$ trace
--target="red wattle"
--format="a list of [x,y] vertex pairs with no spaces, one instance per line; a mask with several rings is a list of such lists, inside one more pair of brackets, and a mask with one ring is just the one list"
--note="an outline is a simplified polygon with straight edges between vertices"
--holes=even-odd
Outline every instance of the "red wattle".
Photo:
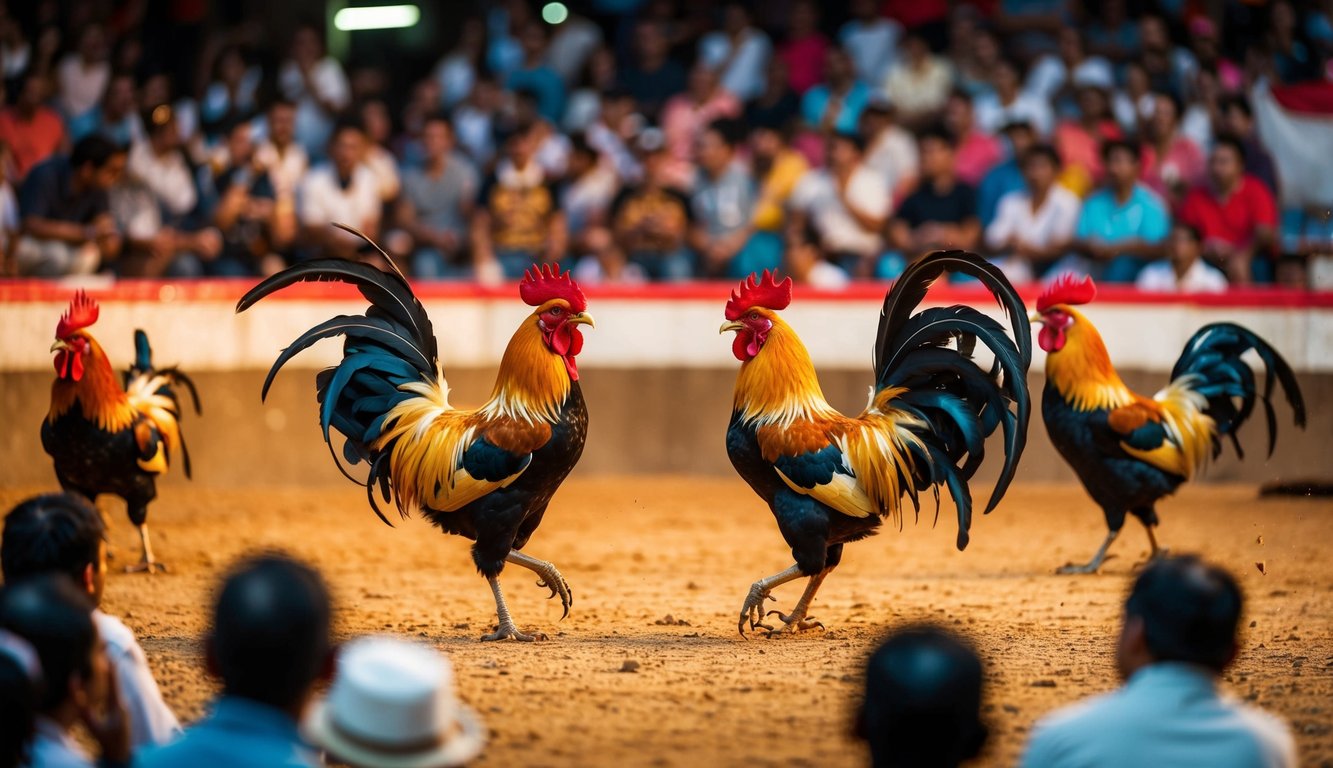
[[1044,324],[1039,332],[1038,341],[1041,348],[1048,353],[1057,352],[1061,350],[1065,343],[1065,334],[1063,329],[1050,324]]
[[746,362],[754,356],[747,351],[752,337],[748,330],[737,331],[732,347],[733,354],[740,362]]

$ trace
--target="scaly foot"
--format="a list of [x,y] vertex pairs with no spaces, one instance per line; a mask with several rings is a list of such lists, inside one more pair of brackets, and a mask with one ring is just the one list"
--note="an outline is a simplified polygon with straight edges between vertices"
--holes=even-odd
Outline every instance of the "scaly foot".
[[1112,555],[1105,558],[1098,558],[1081,565],[1070,563],[1060,567],[1056,570],[1056,574],[1063,575],[1096,574],[1107,559],[1111,559]]
[[563,607],[562,619],[567,617],[573,601],[572,590],[564,578],[552,563],[542,561],[539,565],[533,567],[533,571],[539,575],[540,579],[536,586],[551,589],[548,599],[552,599],[559,596]]
[[537,633],[531,635],[520,632],[511,621],[500,622],[495,632],[480,637],[481,642],[489,642],[505,640],[512,640],[522,642],[544,641],[548,639],[545,634]]
[[751,630],[762,628],[771,632],[773,628],[763,623],[765,604],[765,600],[777,600],[771,594],[771,589],[761,581],[753,584],[742,607],[738,624],[738,630],[742,636],[746,636],[745,626],[748,620]]
[[791,614],[784,614],[775,610],[769,611],[768,615],[776,615],[783,624],[779,629],[765,627],[769,637],[785,634],[794,634],[798,632],[818,628],[822,630],[826,629],[822,623],[813,617],[807,617],[804,610],[798,606]]

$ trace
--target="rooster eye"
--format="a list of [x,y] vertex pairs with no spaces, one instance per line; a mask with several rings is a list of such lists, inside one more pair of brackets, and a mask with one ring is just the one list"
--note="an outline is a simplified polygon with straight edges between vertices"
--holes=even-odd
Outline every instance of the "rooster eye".
[[549,313],[554,316],[559,316],[563,313],[563,309],[557,306],[552,308]]
[[751,311],[748,316],[748,319],[752,320],[756,320],[760,318],[757,312],[755,312]]

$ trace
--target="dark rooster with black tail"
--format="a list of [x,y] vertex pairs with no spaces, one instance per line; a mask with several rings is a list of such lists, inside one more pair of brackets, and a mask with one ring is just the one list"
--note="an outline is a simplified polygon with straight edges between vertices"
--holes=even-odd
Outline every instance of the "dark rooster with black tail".
[[55,343],[51,346],[57,377],[52,387],[51,406],[41,431],[42,445],[51,458],[61,487],[93,499],[102,494],[119,495],[126,503],[129,516],[141,535],[142,549],[141,562],[127,570],[153,573],[166,567],[154,558],[146,521],[148,504],[156,497],[155,479],[168,470],[170,456],[179,449],[187,478],[192,474],[189,456],[180,427],[181,408],[174,388],[184,386],[190,393],[197,415],[200,411],[198,396],[190,379],[175,368],[154,369],[147,335],[141,329],[135,332],[136,359],[132,367],[118,378],[105,353],[87,329],[97,321],[100,307],[82,291],[78,292],[57,326]]
[[[1004,437],[1004,465],[985,511],[992,511],[1007,490],[1025,445],[1030,407],[1026,376],[1031,354],[1028,320],[1022,301],[1002,273],[979,257],[964,252],[936,252],[908,267],[886,296],[874,351],[874,383],[866,409],[855,419],[838,413],[825,400],[808,352],[793,329],[777,314],[791,302],[791,278],[778,283],[769,273],[743,282],[726,305],[723,332],[734,331],[733,353],[742,363],[735,390],[733,414],[727,434],[728,454],[738,472],[771,509],[796,562],[791,567],[752,586],[742,608],[738,630],[762,628],[773,634],[823,626],[806,614],[817,589],[840,560],[844,544],[875,534],[885,516],[902,525],[902,497],[906,494],[919,514],[919,493],[932,489],[938,508],[939,486],[947,486],[957,508],[959,550],[967,546],[973,506],[968,483],[983,460],[985,439],[1001,427]],[[917,309],[931,284],[945,273],[963,273],[977,278],[998,300],[1012,323],[1012,339],[1004,326],[969,306]],[[791,614],[776,613],[783,627],[766,626],[764,608],[773,588],[804,576],[809,582]],[[978,364],[973,354],[979,341],[994,360],[987,368]]]
[[520,552],[540,523],[552,496],[582,455],[588,421],[575,360],[583,345],[578,325],[593,325],[582,292],[572,280],[549,267],[531,269],[518,288],[523,301],[536,309],[519,326],[505,351],[490,400],[477,410],[455,409],[449,402],[449,388],[439,363],[431,322],[402,274],[339,259],[320,259],[299,264],[260,283],[239,302],[238,313],[277,291],[301,281],[335,281],[353,284],[372,305],[363,315],[338,316],[299,336],[276,360],[264,385],[264,395],[278,370],[295,355],[323,338],[345,335],[343,361],[316,376],[321,422],[326,442],[332,428],[345,437],[341,452],[351,464],[368,463],[367,491],[372,509],[388,524],[374,496],[395,500],[400,515],[419,509],[441,530],[473,540],[472,555],[478,571],[489,580],[496,604],[498,627],[482,640],[535,640],[545,636],[522,633],[513,621],[500,588],[499,575],[508,562],[535,572],[568,614],[573,592],[554,565]]
[[[1173,369],[1170,383],[1150,399],[1131,391],[1117,375],[1098,331],[1074,306],[1090,303],[1097,293],[1092,279],[1066,276],[1053,283],[1039,298],[1031,320],[1042,325],[1037,341],[1047,355],[1042,410],[1047,430],[1056,449],[1074,469],[1088,493],[1102,509],[1109,531],[1094,557],[1087,564],[1067,564],[1057,571],[1064,574],[1093,573],[1101,567],[1128,514],[1133,514],[1145,526],[1154,558],[1161,553],[1153,529],[1159,522],[1155,506],[1219,455],[1225,435],[1243,458],[1237,430],[1249,418],[1257,401],[1262,403],[1267,418],[1269,456],[1276,443],[1276,417],[1271,401],[1276,380],[1292,408],[1296,426],[1305,427],[1305,409],[1298,383],[1289,365],[1268,343],[1244,327],[1231,323],[1212,323],[1195,332]],[[1243,354],[1254,351],[1266,369],[1262,390]]]

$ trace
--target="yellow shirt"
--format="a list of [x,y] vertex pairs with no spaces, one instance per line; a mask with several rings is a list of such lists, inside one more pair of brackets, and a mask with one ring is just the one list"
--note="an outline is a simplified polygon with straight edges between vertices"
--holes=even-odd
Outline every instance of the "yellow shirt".
[[780,231],[783,225],[785,204],[799,180],[808,170],[807,162],[801,154],[793,150],[785,150],[778,154],[768,174],[763,181],[759,200],[755,209],[753,221],[755,228],[762,231]]

